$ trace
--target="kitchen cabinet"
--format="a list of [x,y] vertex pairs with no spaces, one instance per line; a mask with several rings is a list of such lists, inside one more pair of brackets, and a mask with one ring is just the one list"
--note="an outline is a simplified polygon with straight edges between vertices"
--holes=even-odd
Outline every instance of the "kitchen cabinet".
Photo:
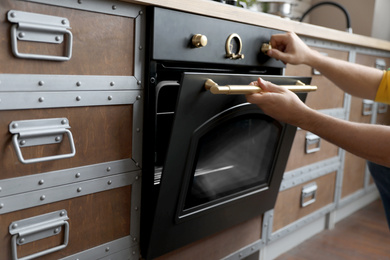
[[0,159],[2,167],[0,179],[0,219],[1,225],[0,259],[95,259],[103,257],[122,259],[131,256],[133,260],[139,258],[139,238],[142,137],[142,69],[140,61],[144,55],[139,47],[143,40],[143,35],[140,30],[143,10],[141,6],[115,2],[121,10],[116,14],[112,6],[93,3],[89,1],[50,3],[43,1],[7,1],[0,2],[0,42],[3,47],[0,51],[0,108]]

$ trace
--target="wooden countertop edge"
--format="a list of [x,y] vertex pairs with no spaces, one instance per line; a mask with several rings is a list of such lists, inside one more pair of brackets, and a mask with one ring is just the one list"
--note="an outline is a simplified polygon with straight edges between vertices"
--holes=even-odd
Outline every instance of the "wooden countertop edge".
[[168,8],[201,15],[229,20],[259,26],[286,31],[293,31],[299,35],[346,44],[370,48],[388,51],[390,51],[390,42],[383,40],[374,38],[345,32],[328,28],[290,20],[267,14],[257,12],[228,5],[224,5],[219,3],[208,0],[122,0],[120,1],[143,5],[150,5]]

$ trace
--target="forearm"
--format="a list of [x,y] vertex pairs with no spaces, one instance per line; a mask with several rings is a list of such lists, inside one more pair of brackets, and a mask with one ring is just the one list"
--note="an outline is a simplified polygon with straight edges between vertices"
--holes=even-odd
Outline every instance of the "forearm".
[[328,57],[326,57],[313,50],[310,54],[306,64],[316,69],[338,86],[346,92],[354,96],[374,100],[376,95],[377,90],[383,75],[383,71],[373,68],[356,64],[341,60]]
[[371,161],[385,166],[390,167],[390,128],[385,126],[356,123],[339,119],[326,115],[314,110],[308,110],[304,116],[304,120],[300,122],[300,127],[315,134],[328,141],[356,155]]

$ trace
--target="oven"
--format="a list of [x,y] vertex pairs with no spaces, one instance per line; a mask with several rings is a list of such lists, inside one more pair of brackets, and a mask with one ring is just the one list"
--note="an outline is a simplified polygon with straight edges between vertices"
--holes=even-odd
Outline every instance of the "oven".
[[[243,88],[260,76],[279,85],[310,84],[310,78],[283,77],[284,63],[268,58],[261,50],[262,44],[268,42],[272,34],[281,33],[274,30],[181,12],[159,8],[149,8],[148,13],[148,50],[145,92],[142,201],[141,212],[141,253],[147,259],[151,259],[257,216],[273,208],[294,137],[296,128],[267,116],[256,106],[246,102],[244,94],[225,95],[226,89]],[[307,93],[296,93],[301,100],[305,100]]]

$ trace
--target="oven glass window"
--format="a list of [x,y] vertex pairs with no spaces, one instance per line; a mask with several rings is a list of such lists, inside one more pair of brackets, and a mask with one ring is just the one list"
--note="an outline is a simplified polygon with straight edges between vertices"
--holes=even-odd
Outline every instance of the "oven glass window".
[[278,122],[269,117],[258,113],[255,117],[253,114],[236,117],[211,129],[211,130],[198,139],[196,156],[191,179],[187,192],[184,208],[185,210],[200,206],[206,203],[228,199],[230,195],[242,192],[248,192],[248,189],[264,188],[268,186],[275,155],[281,134],[282,128]]

